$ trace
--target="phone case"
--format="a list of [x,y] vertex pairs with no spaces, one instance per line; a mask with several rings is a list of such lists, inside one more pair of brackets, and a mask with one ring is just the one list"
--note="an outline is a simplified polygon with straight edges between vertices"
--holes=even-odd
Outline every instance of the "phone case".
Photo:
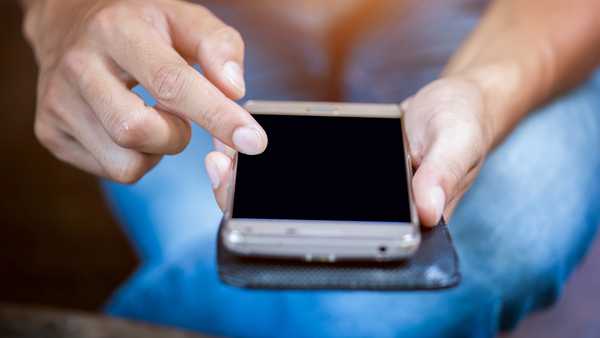
[[441,221],[437,227],[430,229],[423,229],[420,247],[412,258],[398,262],[351,262],[321,263],[286,260],[242,257],[229,252],[222,243],[220,233],[217,240],[218,251],[217,255],[219,275],[223,282],[236,287],[260,289],[336,289],[359,290],[420,290],[449,288],[460,284],[460,275],[458,258],[445,222]]

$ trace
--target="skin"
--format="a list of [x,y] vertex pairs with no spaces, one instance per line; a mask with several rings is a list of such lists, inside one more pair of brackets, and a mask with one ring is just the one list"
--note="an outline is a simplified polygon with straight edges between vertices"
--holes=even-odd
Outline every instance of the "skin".
[[[223,207],[231,177],[235,150],[254,155],[262,152],[268,143],[266,134],[247,112],[233,101],[243,96],[243,41],[238,33],[200,6],[174,0],[28,0],[23,2],[26,14],[24,31],[34,50],[40,67],[35,133],[40,141],[58,158],[93,174],[128,183],[137,181],[160,160],[161,155],[181,152],[190,140],[190,123],[198,123],[215,137],[216,150],[206,157],[205,162],[219,205]],[[477,175],[486,156],[528,112],[558,94],[581,82],[600,62],[600,21],[596,20],[600,5],[597,0],[497,0],[491,4],[480,24],[451,60],[442,76],[402,103],[411,157],[416,171],[412,182],[415,200],[422,225],[434,226],[442,215],[449,219],[454,209]],[[159,100],[158,108],[150,108],[127,89],[140,82]],[[205,72],[205,77],[195,72],[187,63],[199,63]]]
[[[92,1],[56,0],[26,1],[25,34],[33,46],[40,70],[35,128],[35,135],[56,157],[86,171],[121,182],[130,183],[138,180],[159,161],[162,155],[179,153],[190,141],[190,123],[197,123],[227,145],[248,154],[258,154],[266,148],[267,136],[250,114],[233,101],[244,96],[243,66],[244,45],[239,33],[221,21],[204,8],[184,2],[164,0]],[[128,90],[137,82],[145,86],[159,102],[156,108],[145,106],[142,100]],[[207,76],[201,76],[188,63],[199,63]]]

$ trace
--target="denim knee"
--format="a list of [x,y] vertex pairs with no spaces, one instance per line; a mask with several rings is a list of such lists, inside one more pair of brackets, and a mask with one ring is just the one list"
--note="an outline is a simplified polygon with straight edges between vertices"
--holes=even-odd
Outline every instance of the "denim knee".
[[455,289],[435,291],[383,292],[243,290],[224,285],[218,279],[214,262],[214,237],[190,244],[175,257],[163,262],[154,262],[141,269],[113,298],[107,309],[110,314],[137,320],[143,320],[221,336],[246,337],[426,337],[493,337],[496,329],[497,310],[492,292],[469,276]]
[[557,298],[568,275],[582,258],[593,239],[600,217],[600,132],[600,85],[595,77],[585,85],[542,108],[524,120],[498,149],[488,159],[479,177],[456,211],[451,227],[464,267],[481,278],[484,283],[499,290],[501,309],[501,327],[510,328],[528,312],[552,304]]

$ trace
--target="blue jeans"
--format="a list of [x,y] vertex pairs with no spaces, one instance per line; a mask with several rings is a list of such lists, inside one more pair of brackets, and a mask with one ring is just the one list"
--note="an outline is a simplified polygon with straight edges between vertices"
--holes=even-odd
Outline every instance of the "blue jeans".
[[[584,255],[594,236],[600,219],[600,77],[599,73],[580,87],[533,113],[490,155],[478,178],[457,209],[450,227],[461,261],[463,281],[457,288],[439,291],[385,292],[337,291],[263,291],[238,289],[224,285],[218,279],[215,263],[216,232],[221,214],[215,203],[203,163],[203,157],[211,148],[210,136],[196,127],[191,144],[181,155],[166,158],[140,182],[132,186],[103,183],[108,198],[142,260],[142,266],[114,296],[107,306],[108,314],[174,326],[222,336],[255,337],[494,337],[498,330],[511,328],[529,312],[552,304],[558,296],[566,279]],[[466,7],[439,12],[425,11],[417,7],[407,20],[396,20],[399,13],[390,12],[379,24],[361,32],[348,52],[341,84],[344,96],[338,99],[353,101],[398,102],[435,77],[451,53],[477,21],[478,14]],[[321,37],[290,39],[289,34],[265,24],[259,25],[234,9],[213,6],[213,10],[242,31],[247,42],[247,85],[250,98],[273,99],[326,99],[328,73],[330,65]],[[420,38],[401,34],[417,15],[434,15]],[[409,49],[412,57],[398,51]]]

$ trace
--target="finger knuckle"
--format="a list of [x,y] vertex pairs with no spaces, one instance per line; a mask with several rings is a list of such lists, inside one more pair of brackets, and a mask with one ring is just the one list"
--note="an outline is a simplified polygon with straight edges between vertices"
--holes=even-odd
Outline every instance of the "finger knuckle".
[[65,153],[64,146],[61,145],[61,141],[59,138],[59,133],[52,129],[52,127],[46,123],[37,119],[34,123],[34,133],[36,138],[42,146],[52,153],[55,157],[61,160],[65,161],[68,154]]
[[65,71],[67,76],[78,81],[85,73],[88,68],[87,66],[89,62],[90,56],[88,53],[80,49],[71,49],[65,53],[61,60],[61,68]]
[[40,143],[48,148],[54,148],[55,139],[54,138],[49,126],[46,123],[42,122],[38,119],[34,123],[34,133],[36,137]]
[[182,98],[189,83],[188,70],[186,66],[177,64],[175,65],[165,65],[160,67],[155,71],[151,81],[152,82],[153,94],[158,101],[168,105],[174,103]]
[[98,109],[105,110],[110,110],[114,108],[120,106],[116,96],[114,91],[109,88],[101,83],[94,83],[94,78],[81,84],[81,90],[85,95],[88,102]]
[[90,28],[95,32],[104,34],[106,36],[110,36],[110,33],[120,26],[118,22],[123,19],[131,16],[135,11],[124,3],[113,3],[100,9],[90,18]]
[[146,172],[147,168],[141,154],[139,155],[132,155],[128,157],[122,164],[113,166],[108,170],[110,178],[120,183],[127,184],[131,184],[135,183],[141,179]]
[[31,16],[26,16],[26,17],[21,28],[23,36],[30,42],[33,42],[35,38],[35,34],[37,26],[39,22],[35,20],[32,20]]
[[199,115],[200,120],[199,122],[202,127],[210,132],[222,129],[226,124],[226,114],[222,108],[220,108],[220,105],[211,105],[206,107],[204,111]]
[[234,28],[231,26],[225,25],[216,31],[215,34],[220,40],[232,43],[233,44],[243,44],[243,40],[242,36],[239,31]]
[[107,7],[102,9],[97,12],[90,18],[89,23],[89,29],[94,33],[104,33],[109,32],[112,28],[114,24],[114,12],[111,7]]
[[147,112],[134,112],[127,114],[126,117],[118,119],[116,125],[113,129],[113,137],[115,142],[119,145],[126,148],[138,148],[143,146],[146,141],[148,128],[150,121]]
[[191,3],[186,3],[190,11],[194,13],[198,19],[202,19],[202,18],[206,19],[206,17],[213,17],[213,13],[210,10],[203,6],[197,4]]
[[53,115],[57,112],[61,110],[61,106],[62,102],[61,97],[61,93],[59,92],[58,87],[53,85],[54,82],[51,82],[40,97],[38,105],[38,115]]
[[145,3],[141,5],[137,11],[139,13],[139,17],[145,22],[151,26],[157,28],[166,26],[166,19],[161,10],[155,4],[151,3]]
[[424,88],[424,92],[433,92],[441,100],[445,101],[455,99],[457,92],[454,87],[450,85],[446,79],[439,79],[432,82]]
[[178,134],[179,140],[175,145],[173,149],[168,153],[172,155],[180,153],[186,148],[190,141],[191,137],[191,127],[188,123],[184,122],[183,125],[179,131],[178,129]]
[[202,41],[198,46],[199,50],[198,51],[199,55],[203,55],[209,58],[214,57],[215,54],[236,54],[241,48],[242,52],[244,48],[244,42],[240,33],[233,27],[225,25],[221,25],[220,27],[214,29],[210,36]]

